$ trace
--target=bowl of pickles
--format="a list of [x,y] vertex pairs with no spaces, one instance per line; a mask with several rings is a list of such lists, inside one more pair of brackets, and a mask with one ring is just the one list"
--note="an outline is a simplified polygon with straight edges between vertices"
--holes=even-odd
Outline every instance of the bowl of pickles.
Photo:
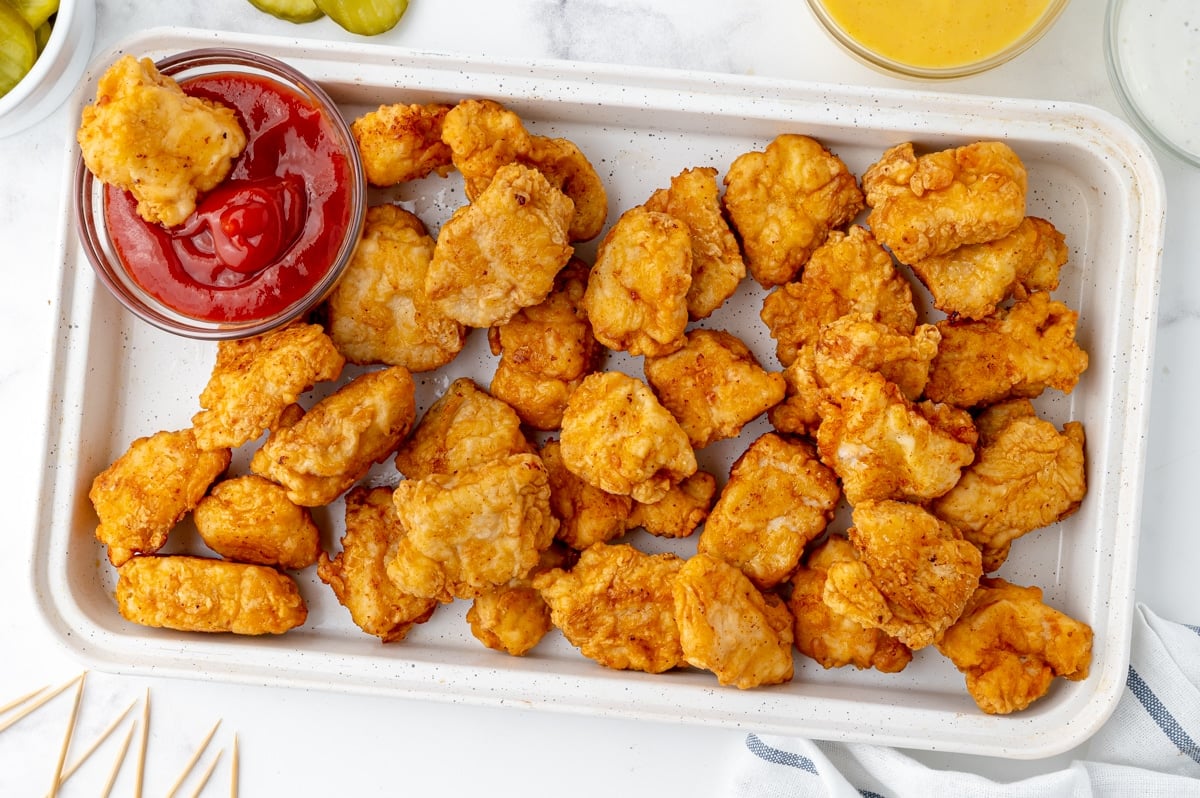
[[59,106],[75,88],[91,55],[95,29],[95,0],[0,0],[0,138],[18,133],[40,121]]

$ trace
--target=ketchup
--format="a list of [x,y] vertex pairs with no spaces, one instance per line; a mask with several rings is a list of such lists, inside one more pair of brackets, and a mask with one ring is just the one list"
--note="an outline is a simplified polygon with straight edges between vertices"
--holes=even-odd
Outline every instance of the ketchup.
[[350,199],[351,165],[328,119],[301,94],[266,77],[222,72],[190,79],[179,84],[187,94],[216,101],[233,108],[247,137],[247,145],[224,182],[200,198],[195,212],[183,224],[172,228],[144,221],[137,213],[133,195],[112,186],[105,186],[105,211],[108,230],[116,251],[132,278],[148,293],[185,316],[211,321],[236,322],[268,317],[285,309],[325,277],[335,261],[351,217]]

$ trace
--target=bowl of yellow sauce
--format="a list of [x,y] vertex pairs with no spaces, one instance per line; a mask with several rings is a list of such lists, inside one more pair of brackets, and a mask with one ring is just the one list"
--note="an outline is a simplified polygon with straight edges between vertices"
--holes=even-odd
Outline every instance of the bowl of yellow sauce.
[[810,9],[833,38],[859,59],[883,71],[908,77],[932,79],[961,77],[984,71],[1008,61],[1034,44],[1053,24],[1067,5],[1067,0],[873,0],[809,0]]

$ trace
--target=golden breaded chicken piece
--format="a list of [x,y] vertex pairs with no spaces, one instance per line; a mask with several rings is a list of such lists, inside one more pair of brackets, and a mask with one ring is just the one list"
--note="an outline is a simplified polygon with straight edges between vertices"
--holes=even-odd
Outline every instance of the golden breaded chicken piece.
[[548,473],[551,490],[551,509],[560,522],[557,538],[573,549],[584,550],[594,543],[612,540],[625,532],[634,503],[629,496],[612,494],[591,485],[571,472],[563,461],[559,441],[549,439],[539,451]]
[[814,350],[814,365],[817,384],[823,387],[837,384],[857,369],[878,372],[898,387],[906,399],[914,401],[922,395],[928,381],[931,364],[937,353],[941,335],[934,325],[923,324],[915,327],[909,335],[859,313],[843,317],[822,327]]
[[965,676],[968,691],[979,707],[989,714],[1006,714],[1024,709],[1047,693],[1054,676],[1076,681],[1087,678],[1090,669],[1093,634],[1091,627],[1044,604],[1040,588],[1018,586],[997,578],[983,578],[958,621],[947,630],[937,647]]
[[[549,547],[559,526],[550,509],[550,489],[547,471],[537,454],[518,454],[448,474],[433,474],[421,479],[401,480],[393,495],[397,518],[407,534],[387,568],[388,577],[403,591],[445,602],[455,598],[474,598],[489,589],[527,576],[537,564],[542,551]],[[411,573],[408,547],[422,556],[414,561],[419,573]],[[426,559],[437,564],[439,575],[431,582]]]
[[521,310],[506,324],[488,329],[488,337],[492,353],[500,356],[489,389],[492,395],[508,403],[528,426],[541,430],[558,429],[568,398],[585,376],[597,369],[603,351],[592,334],[590,324],[581,306],[588,279],[588,266],[574,258],[555,278],[554,288],[543,302]]
[[584,656],[606,667],[660,673],[684,665],[674,610],[673,586],[684,561],[670,553],[650,555],[628,546],[596,543],[584,551],[571,570],[556,568],[535,577],[532,583],[550,607],[553,623]]
[[994,241],[963,246],[942,255],[923,259],[910,264],[914,273],[930,291],[935,306],[952,318],[981,319],[994,314],[999,304],[1014,294],[1020,298],[1037,291],[1050,291],[1058,287],[1060,270],[1069,258],[1065,238],[1048,220],[1027,216],[1011,233]]
[[191,418],[197,442],[203,449],[235,448],[279,426],[284,409],[294,404],[299,396],[318,382],[337,379],[346,361],[321,326],[313,324],[294,324],[253,338],[219,342],[215,365],[199,399],[202,410]]
[[171,530],[203,497],[211,484],[226,470],[231,460],[231,452],[228,448],[205,451],[198,447],[191,429],[161,432],[134,440],[121,456],[94,478],[88,494],[100,522],[95,531],[96,539],[107,545],[109,562],[118,567],[135,555],[153,553],[164,545]]
[[802,348],[796,353],[795,357],[782,373],[785,383],[785,399],[768,410],[768,419],[776,431],[785,434],[814,436],[820,424],[822,408],[824,401],[822,388],[817,381],[815,363],[815,347],[810,345]]
[[863,173],[862,184],[870,211],[867,222],[878,240],[889,248],[902,263],[912,264],[925,258],[941,255],[965,245],[994,241],[1012,232],[1025,217],[1027,172],[1019,157],[1008,145],[998,141],[985,141],[917,156],[910,142],[891,147]]
[[384,105],[355,119],[351,125],[351,132],[358,146],[366,178],[372,185],[386,187],[426,177],[435,172],[444,178],[449,172],[451,165],[451,150],[442,140],[443,123],[450,106],[439,104],[397,104]]
[[402,444],[395,457],[396,468],[408,479],[420,479],[433,474],[449,474],[513,454],[530,453],[535,451],[521,429],[521,422],[515,411],[503,401],[495,398],[466,377],[455,380],[441,397],[427,410],[411,436]]
[[847,532],[859,555],[859,560],[833,562],[827,568],[823,599],[832,610],[870,628],[878,628],[916,650],[937,642],[945,630],[958,620],[982,575],[980,551],[955,529],[916,504],[890,501],[864,501],[852,508],[853,527]]
[[553,627],[549,607],[541,595],[532,585],[532,579],[538,574],[555,568],[568,567],[570,554],[563,546],[552,546],[542,552],[539,562],[528,576],[488,590],[475,597],[466,614],[466,619],[473,636],[489,648],[516,656],[522,656],[536,646]]
[[385,204],[368,208],[362,237],[349,265],[326,302],[329,335],[341,353],[352,363],[398,365],[415,372],[430,371],[451,362],[465,345],[466,331],[463,325],[442,313],[425,295],[425,279],[436,246],[418,217],[395,205]]
[[160,74],[151,60],[125,55],[108,68],[98,80],[96,102],[84,108],[77,136],[86,166],[101,182],[129,191],[138,200],[137,211],[145,221],[172,227],[182,223],[194,213],[198,194],[213,189],[226,178],[246,144],[246,136],[233,109],[216,102],[188,96],[172,78]]
[[789,682],[794,669],[792,618],[785,602],[778,595],[762,593],[737,567],[704,554],[697,554],[686,561],[676,577],[673,589],[675,612],[684,657],[689,665],[714,672],[720,684],[744,689]]
[[274,566],[289,570],[299,570],[315,564],[321,551],[320,532],[307,508],[296,505],[288,498],[286,489],[270,480],[252,474],[224,480],[216,484],[194,509],[193,518],[198,533],[207,546],[222,557],[235,561]]
[[484,328],[507,322],[522,308],[540,303],[551,290],[555,276],[568,261],[573,251],[566,233],[573,209],[572,201],[537,171],[515,163],[500,168],[492,181],[471,204],[457,210],[441,228],[425,278],[425,295],[444,315],[468,326]]
[[821,460],[839,475],[847,500],[853,505],[869,499],[900,499],[922,503],[947,493],[958,481],[962,470],[974,460],[978,434],[969,413],[951,406],[929,402],[909,402],[898,387],[879,373],[859,370],[827,391],[830,401],[823,406],[821,423],[816,436]]
[[743,246],[747,265],[754,279],[767,288],[783,284],[793,279],[832,230],[848,225],[864,207],[864,199],[855,177],[843,161],[812,138],[794,134],[781,134],[762,151],[745,153],[734,160],[725,177],[724,205]]
[[546,176],[550,183],[560,190],[574,202],[574,212],[567,232],[572,242],[588,241],[596,237],[602,230],[607,219],[608,209],[607,192],[601,179],[593,166],[576,144],[567,139],[532,136],[528,164]]
[[386,567],[395,550],[397,540],[405,534],[396,515],[393,499],[393,488],[383,486],[374,488],[354,487],[345,496],[345,531],[341,539],[341,550],[331,559],[325,552],[321,552],[317,570],[318,577],[331,588],[337,599],[349,612],[356,626],[385,643],[402,641],[416,625],[426,622],[439,604],[433,599],[417,597],[399,590],[387,576]]
[[611,349],[627,351],[631,355],[665,355],[683,346],[688,319],[687,295],[692,283],[692,252],[690,236],[685,225],[671,216],[638,206],[623,213],[601,242],[584,297],[583,304],[597,340]]
[[906,645],[877,628],[867,627],[831,609],[823,600],[827,570],[833,563],[858,561],[858,553],[846,537],[832,535],[815,547],[810,553],[806,562],[791,578],[791,590],[788,605],[794,619],[793,633],[796,649],[828,669],[852,665],[859,669],[874,668],[886,674],[902,671],[912,659],[912,652]]
[[738,242],[723,214],[716,177],[717,169],[710,167],[698,167],[685,170],[671,179],[669,188],[656,190],[645,203],[646,209],[668,214],[684,224],[690,235],[692,251],[692,281],[686,299],[689,316],[694,320],[706,318],[722,305],[736,290],[747,272]]
[[786,385],[782,374],[764,370],[747,346],[735,336],[722,330],[698,329],[686,334],[683,348],[668,355],[644,358],[644,371],[648,382],[662,403],[677,419],[695,449],[703,448],[719,440],[736,437],[745,425],[784,399]]
[[564,414],[560,438],[561,456],[568,469],[588,483],[610,493],[632,496],[637,501],[651,503],[664,497],[671,486],[696,472],[697,464],[694,451],[678,422],[658,401],[649,387],[635,378],[616,371],[595,373],[586,377],[570,398]]
[[715,500],[717,487],[716,478],[708,472],[698,471],[691,476],[672,486],[663,498],[653,503],[633,502],[633,508],[626,521],[626,529],[643,528],[647,532],[658,537],[671,538],[689,537],[707,518]]
[[118,609],[124,618],[140,625],[193,632],[228,632],[245,635],[280,634],[303,624],[307,617],[307,607],[294,581],[285,574],[266,566],[179,555],[136,557],[118,568],[118,579],[115,592]]
[[294,425],[276,430],[253,456],[250,467],[253,472],[277,482],[287,488],[289,499],[298,505],[311,507],[329,504],[365,475],[373,464],[381,462],[392,454],[411,429],[415,417],[414,386],[410,373],[401,366],[361,374],[315,405]]
[[1060,433],[1050,422],[1039,419],[1029,400],[1013,400],[986,408],[976,420],[981,433],[977,459],[963,474],[956,486],[930,506],[934,514],[958,528],[968,540],[981,548],[985,572],[994,572],[1006,559],[1012,542],[1025,534],[1058,521],[1072,514],[1079,506],[1086,493],[1085,433],[1080,422],[1068,422]]
[[824,532],[840,499],[840,492],[833,472],[818,461],[815,450],[808,442],[766,433],[753,442],[734,463],[728,480],[709,516],[698,541],[698,552],[722,559],[741,569],[759,588],[766,589],[779,584],[788,578],[800,562],[805,546]]
[[895,267],[890,256],[863,227],[852,226],[846,234],[833,230],[823,245],[815,251],[800,279],[774,290],[764,298],[761,317],[776,342],[777,357],[784,366],[790,365],[803,348],[815,344],[822,326],[850,314],[863,314],[900,332],[911,333],[916,326],[917,316],[910,284]]

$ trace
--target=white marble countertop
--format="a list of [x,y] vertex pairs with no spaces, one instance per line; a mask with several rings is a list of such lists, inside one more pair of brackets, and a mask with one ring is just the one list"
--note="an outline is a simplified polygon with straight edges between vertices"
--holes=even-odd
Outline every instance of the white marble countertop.
[[[147,794],[164,794],[213,722],[223,721],[209,754],[239,738],[242,795],[362,795],[495,792],[502,794],[719,794],[732,752],[743,744],[746,731],[681,727],[507,709],[492,709],[198,681],[92,674],[79,723],[95,730],[150,688],[155,706],[146,777]],[[862,67],[826,39],[802,2],[690,0],[538,0],[434,2],[415,0],[401,25],[371,43],[508,58],[549,57],[879,86],[912,87]],[[64,107],[25,133],[0,141],[0,238],[5,287],[0,296],[6,341],[0,348],[0,403],[10,436],[0,470],[0,502],[9,575],[0,585],[0,704],[39,685],[65,682],[83,668],[49,635],[35,609],[29,578],[39,474],[31,465],[46,433],[48,366],[56,321],[50,311],[57,285],[55,235],[64,208],[62,152],[74,129]],[[1168,192],[1168,212],[1136,597],[1169,619],[1200,624],[1193,579],[1200,568],[1200,542],[1189,520],[1200,431],[1188,408],[1200,389],[1200,274],[1191,262],[1200,245],[1200,171],[1159,152]],[[1046,38],[1016,61],[981,76],[937,85],[936,90],[1083,102],[1120,114],[1102,62],[1103,0],[1075,0]],[[335,40],[355,40],[327,20],[299,27],[272,19],[239,0],[179,4],[132,0],[97,0],[96,53],[134,31],[164,24]],[[58,700],[0,736],[0,796],[34,796],[47,791],[70,707]],[[1005,780],[1062,766],[1072,753],[1033,763],[934,753],[916,753],[923,761]],[[115,742],[62,790],[64,795],[95,795],[108,773]],[[228,794],[228,750],[205,794]],[[115,795],[133,792],[127,769]]]

